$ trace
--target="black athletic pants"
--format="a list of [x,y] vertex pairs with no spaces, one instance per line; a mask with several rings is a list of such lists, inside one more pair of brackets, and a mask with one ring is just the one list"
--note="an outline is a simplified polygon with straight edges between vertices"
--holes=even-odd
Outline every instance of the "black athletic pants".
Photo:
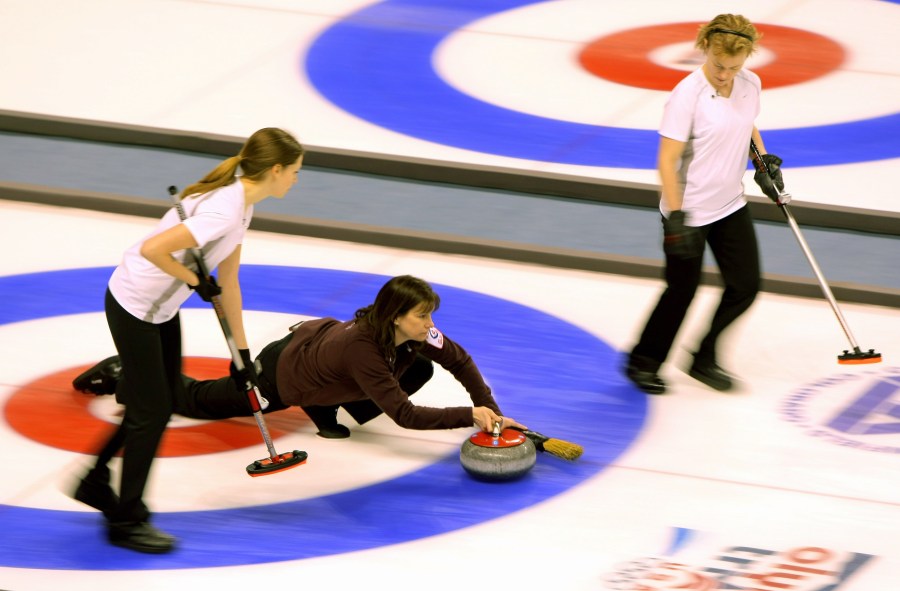
[[[247,399],[247,395],[230,376],[217,379],[200,381],[184,376],[184,388],[178,392],[175,412],[191,418],[208,419],[219,419],[251,415],[252,411]],[[269,401],[269,407],[262,412],[266,413],[287,408],[278,395],[275,377],[278,357],[291,338],[290,334],[281,340],[271,343],[261,351],[257,358],[262,370],[259,376],[261,394]],[[328,424],[333,421],[338,407],[343,407],[358,423],[362,424],[380,415],[383,411],[371,400],[365,399],[332,406],[311,406],[302,408],[314,422]],[[409,395],[415,393],[432,377],[434,372],[432,362],[419,354],[412,366],[402,375],[399,381],[402,389]]]
[[180,319],[179,315],[162,324],[155,324],[139,320],[122,308],[107,289],[105,300],[106,317],[122,366],[122,377],[117,387],[116,397],[125,407],[125,413],[121,423],[98,454],[97,464],[87,477],[100,482],[109,481],[108,462],[122,449],[123,456],[118,508],[108,517],[111,522],[138,522],[148,520],[150,512],[143,501],[143,494],[153,460],[173,409],[174,394],[181,386],[181,367],[182,359]]
[[[724,291],[707,333],[695,353],[696,359],[705,362],[715,362],[717,340],[725,329],[750,307],[760,289],[761,275],[757,240],[749,207],[745,206],[732,214],[699,229],[714,256],[724,283]],[[702,256],[687,260],[666,255],[665,275],[667,286],[650,316],[637,344],[631,353],[629,362],[644,370],[657,371],[668,355],[700,283],[703,261]]]
[[[183,388],[177,393],[175,411],[183,416],[193,418],[211,420],[245,416],[249,416],[253,414],[246,391],[230,375],[214,380],[197,380],[183,375]],[[268,400],[269,404],[262,412],[267,413],[288,408],[280,399],[275,381],[278,356],[291,339],[291,334],[264,347],[257,358],[261,365],[259,376],[259,387],[261,395]]]

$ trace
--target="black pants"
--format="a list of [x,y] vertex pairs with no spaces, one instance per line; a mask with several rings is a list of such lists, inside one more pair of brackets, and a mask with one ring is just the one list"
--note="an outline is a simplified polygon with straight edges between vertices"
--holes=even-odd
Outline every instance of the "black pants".
[[[253,411],[249,401],[248,394],[231,376],[210,380],[197,380],[188,376],[182,376],[183,386],[173,411],[185,417],[207,420],[214,420],[253,415]],[[262,410],[263,414],[287,408],[277,396],[260,388],[260,393],[270,404]]]
[[[336,405],[324,406],[303,406],[303,410],[320,429],[333,425],[336,421],[335,416],[339,407],[345,409],[358,424],[363,424],[377,417],[383,413],[382,409],[371,399],[365,399]],[[432,361],[418,353],[413,363],[400,377],[398,381],[402,390],[409,396],[416,392],[430,380],[434,372]]]
[[120,424],[98,454],[96,466],[87,477],[103,482],[109,479],[108,462],[122,449],[123,456],[118,508],[108,517],[111,522],[132,522],[147,521],[150,513],[143,501],[143,492],[162,436],[173,411],[174,394],[181,386],[181,370],[182,356],[180,319],[178,315],[163,324],[153,324],[139,320],[122,308],[107,289],[105,301],[106,318],[122,365],[122,378],[117,387],[116,397],[125,407],[125,414]]
[[[712,251],[724,283],[724,291],[706,334],[695,353],[697,360],[715,362],[717,340],[725,329],[750,307],[760,288],[761,274],[757,241],[752,219],[748,207],[744,207],[719,221],[698,228]],[[637,344],[631,353],[629,362],[645,370],[656,371],[666,359],[700,283],[703,261],[702,256],[686,260],[666,255],[665,279],[667,286],[650,316]]]
[[[182,377],[183,387],[176,393],[175,412],[186,417],[209,420],[221,419],[252,415],[253,411],[248,399],[248,395],[243,386],[238,384],[231,375],[213,380],[196,380],[187,376]],[[278,395],[275,377],[278,357],[293,335],[289,335],[282,340],[271,343],[262,350],[257,358],[261,365],[259,376],[259,388],[262,395],[268,400],[269,404],[262,412],[267,413],[287,408]]]

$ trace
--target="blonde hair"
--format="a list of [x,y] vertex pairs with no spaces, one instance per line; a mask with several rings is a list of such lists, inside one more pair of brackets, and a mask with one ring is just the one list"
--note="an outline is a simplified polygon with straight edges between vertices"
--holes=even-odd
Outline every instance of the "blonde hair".
[[304,148],[289,132],[276,128],[264,128],[253,133],[243,146],[239,154],[223,161],[199,181],[188,186],[181,192],[181,199],[191,195],[204,194],[232,183],[236,177],[239,166],[245,179],[256,181],[275,165],[289,166],[304,154]]
[[753,54],[756,50],[756,44],[762,36],[748,19],[742,15],[720,14],[711,21],[699,28],[696,40],[695,47],[705,52],[710,49],[714,54],[722,54],[733,56],[744,53],[748,56]]

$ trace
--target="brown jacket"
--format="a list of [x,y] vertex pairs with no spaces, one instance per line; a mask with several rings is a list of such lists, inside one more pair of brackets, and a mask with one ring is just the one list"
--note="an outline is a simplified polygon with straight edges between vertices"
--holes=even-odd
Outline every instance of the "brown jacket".
[[[392,366],[381,352],[369,331],[362,329],[353,321],[341,322],[332,318],[322,318],[304,322],[295,330],[291,339],[278,358],[276,374],[278,393],[285,404],[298,406],[333,405],[371,398],[397,425],[412,429],[447,429],[473,426],[472,406],[437,408],[413,405],[397,380],[412,365],[417,351],[405,343],[396,349],[396,360]],[[429,338],[418,352],[448,370],[467,389],[474,406],[486,406],[499,414],[499,409],[473,360],[463,348],[435,330],[436,339]]]

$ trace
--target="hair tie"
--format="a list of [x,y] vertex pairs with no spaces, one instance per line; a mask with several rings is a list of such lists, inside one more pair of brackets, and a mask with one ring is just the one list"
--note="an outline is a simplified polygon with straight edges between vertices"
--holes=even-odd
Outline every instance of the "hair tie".
[[754,40],[750,35],[729,29],[715,28],[710,31],[710,34],[720,33],[727,34],[731,34],[742,37],[752,42],[753,44]]

